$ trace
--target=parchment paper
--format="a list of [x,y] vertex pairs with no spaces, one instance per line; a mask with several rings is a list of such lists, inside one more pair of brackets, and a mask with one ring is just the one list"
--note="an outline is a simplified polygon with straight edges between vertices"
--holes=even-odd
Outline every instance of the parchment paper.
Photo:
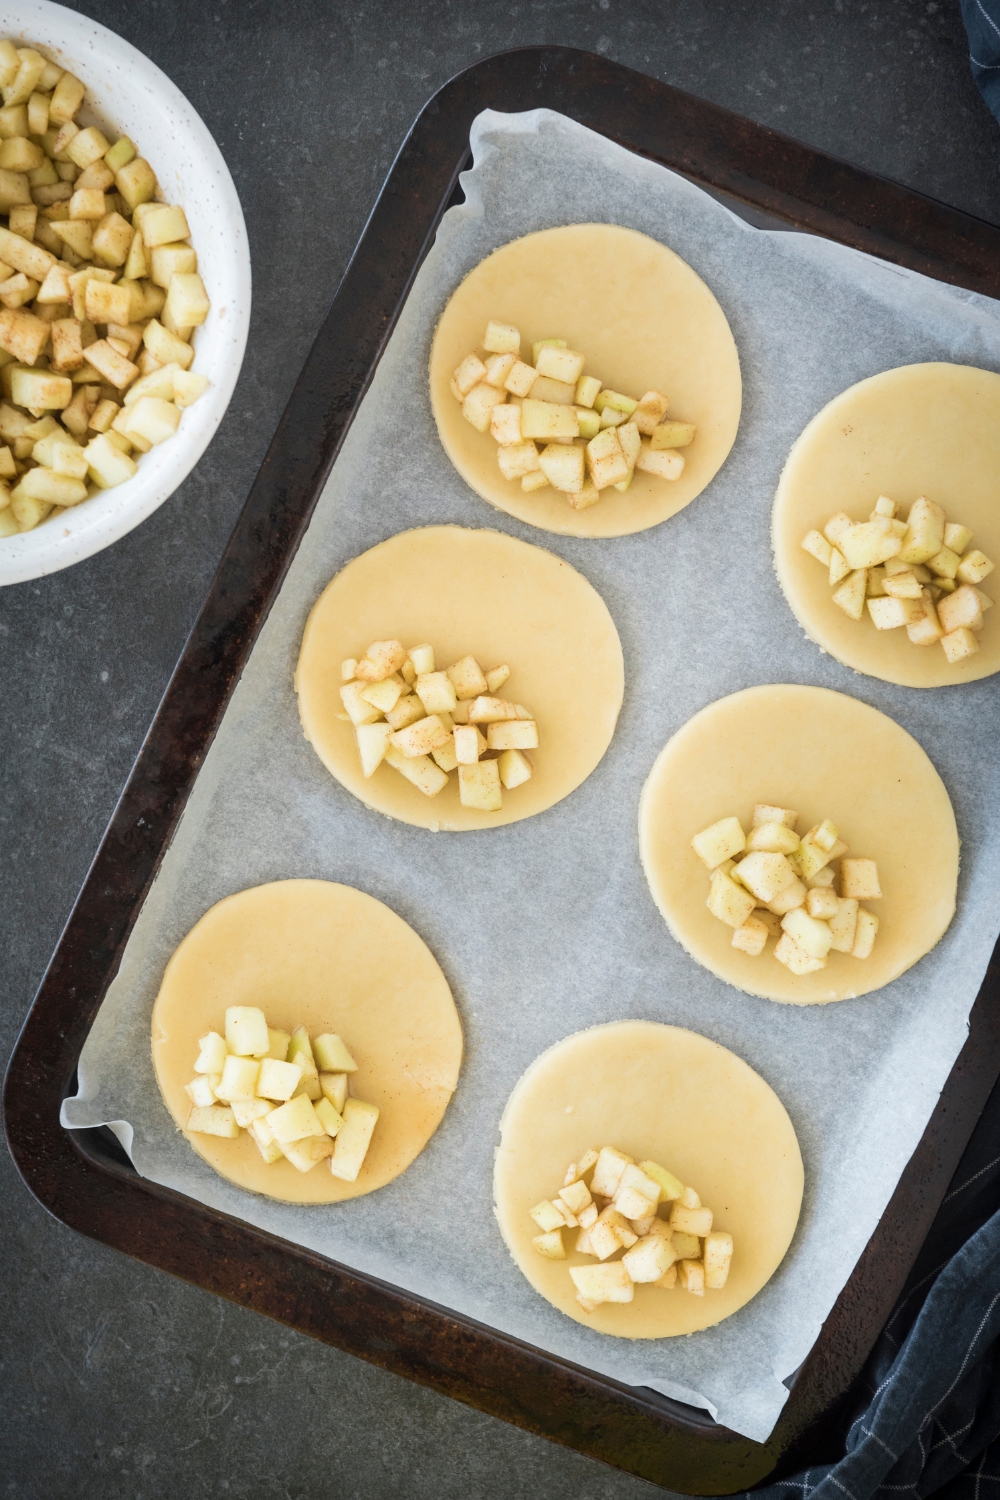
[[[1000,306],[810,236],[754,230],[689,182],[546,110],[517,115],[481,114],[471,132],[476,165],[462,178],[467,202],[447,213],[283,588],[245,671],[80,1060],[80,1094],[63,1107],[69,1127],[116,1121],[140,1173],[272,1232],[441,1303],[595,1371],[703,1406],[736,1431],[764,1441],[788,1396],[783,1380],[800,1365],[883,1211],[966,1036],[967,1018],[1000,925],[1000,781],[996,761],[996,680],[931,691],[908,691],[850,672],[804,639],[780,593],[770,559],[769,516],[778,475],[791,444],[819,407],[852,383],[893,365],[940,358],[1000,370]],[[695,964],[672,940],[649,895],[637,853],[637,808],[642,785],[662,745],[699,708],[747,685],[777,681],[818,684],[851,694],[891,715],[923,745],[948,786],[964,846],[957,917],[942,943],[899,981],[865,999],[803,1010],[741,995]],[[606,600],[622,638],[626,664],[625,703],[612,746],[590,780],[560,805],[527,821],[483,833],[431,834],[370,813],[331,778],[302,736],[291,680],[306,615],[322,588],[350,558],[400,530],[440,522],[495,528],[548,548],[579,568]],[[212,903],[250,885],[295,876],[349,882],[386,902],[417,929],[443,964],[462,1014],[468,1048],[459,1087],[441,1128],[410,1170],[383,1191],[339,1206],[297,1209],[250,1195],[214,1175],[174,1129],[152,1077],[149,1011],[171,950]],[[491,1175],[500,1112],[518,1076],[544,1048],[582,1026],[633,1016],[689,1026],[737,1052],[769,1081],[790,1111],[805,1157],[806,1193],[797,1238],[777,1275],[755,1300],[720,1326],[690,1337],[649,1343],[608,1339],[565,1318],[536,1295],[509,1258],[492,1217]],[[461,277],[502,242],[553,224],[598,220],[632,226],[666,243],[692,264],[718,296],[736,335],[746,388],[742,425],[730,459],[702,497],[657,529],[611,541],[554,537],[496,512],[467,488],[443,453],[430,415],[426,371],[434,323]]]

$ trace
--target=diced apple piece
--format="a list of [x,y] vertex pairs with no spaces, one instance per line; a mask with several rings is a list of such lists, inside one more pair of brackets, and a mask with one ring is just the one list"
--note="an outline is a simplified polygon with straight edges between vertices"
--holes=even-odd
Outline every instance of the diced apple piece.
[[755,825],[747,839],[746,848],[750,851],[759,851],[789,854],[797,850],[800,841],[796,833],[784,823],[773,822]]
[[430,714],[420,719],[403,729],[392,733],[389,744],[409,760],[428,755],[433,751],[445,745],[451,738],[451,731],[438,714]]
[[746,846],[746,837],[739,821],[734,815],[722,819],[695,835],[691,842],[692,847],[709,870],[714,870],[726,860],[743,851]]
[[[632,1189],[649,1201],[654,1208],[659,1201],[660,1184],[657,1178],[652,1177],[645,1172],[642,1167],[632,1162],[627,1162],[624,1167],[614,1196],[617,1197],[624,1189]],[[616,1200],[614,1206],[619,1212],[626,1213]],[[629,1218],[637,1216],[625,1213]]]
[[361,681],[370,682],[383,680],[398,672],[407,658],[407,651],[397,639],[374,641],[368,647],[363,657],[357,662],[356,675]]
[[458,772],[460,800],[462,805],[484,811],[499,811],[502,807],[502,793],[498,766],[496,760],[478,761],[475,765],[459,765]]
[[585,465],[584,450],[580,447],[549,443],[539,456],[539,465],[551,484],[563,493],[574,494],[582,490],[585,482]]
[[756,902],[752,895],[722,870],[718,868],[712,875],[710,891],[706,903],[713,916],[735,929],[742,927],[752,912]]
[[591,1193],[582,1179],[578,1178],[571,1183],[564,1185],[560,1191],[559,1196],[573,1214],[578,1215],[592,1203]]
[[523,442],[520,423],[521,409],[517,404],[496,405],[492,410],[490,434],[501,446],[517,446]]
[[799,818],[798,811],[767,804],[755,804],[752,816],[752,826],[756,828],[766,823],[780,823],[793,830],[796,826]]
[[641,439],[638,428],[633,420],[622,424],[613,430],[630,469],[634,468],[637,459],[641,448]]
[[286,1102],[292,1098],[303,1079],[303,1068],[296,1063],[265,1057],[260,1062],[256,1090],[257,1095],[264,1099]]
[[868,599],[868,610],[876,629],[886,630],[904,627],[921,619],[924,613],[923,600],[916,600],[884,597]]
[[829,541],[819,532],[815,530],[809,530],[799,545],[825,567],[829,568],[833,549]]
[[221,1080],[221,1072],[211,1074],[199,1074],[185,1087],[185,1091],[193,1104],[204,1108],[211,1107],[216,1101],[215,1088]]
[[594,1195],[613,1199],[625,1168],[632,1163],[632,1158],[612,1147],[604,1147],[599,1151],[591,1183],[591,1191]]
[[828,922],[812,918],[803,906],[786,914],[782,919],[782,928],[799,948],[811,958],[818,959],[825,959],[831,947],[832,937]]
[[383,713],[387,713],[396,705],[404,690],[401,681],[388,678],[377,682],[371,683],[361,688],[361,698]]
[[411,724],[425,716],[423,706],[416,694],[410,694],[400,699],[394,708],[387,713],[386,718],[392,730],[397,731]]
[[963,525],[955,523],[946,523],[944,530],[944,545],[960,555],[964,553],[971,542],[973,534],[971,530]]
[[487,745],[489,749],[501,751],[514,750],[528,750],[538,747],[538,734],[536,721],[516,719],[512,721],[508,720],[492,723],[487,726]]
[[341,687],[339,693],[345,709],[352,723],[357,727],[370,724],[381,717],[382,711],[363,697],[366,684],[362,681],[353,681]]
[[578,421],[574,405],[552,403],[532,398],[526,398],[521,405],[521,431],[524,438],[548,441],[561,438],[575,438],[578,434]]
[[976,653],[980,648],[979,642],[975,633],[965,626],[941,637],[941,644],[949,663],[956,664]]
[[678,1280],[682,1289],[694,1295],[704,1296],[705,1286],[704,1264],[699,1260],[693,1259],[683,1259],[678,1264]]
[[471,701],[469,712],[469,721],[478,724],[496,722],[520,717],[514,704],[504,699],[490,695],[482,694]]
[[714,1230],[706,1236],[703,1249],[704,1285],[707,1290],[718,1290],[723,1288],[727,1281],[733,1254],[733,1240],[730,1233]]
[[457,692],[450,677],[445,671],[418,674],[413,688],[428,716],[449,712],[455,708],[457,700]]
[[887,572],[887,566],[882,566],[867,570],[866,597],[881,597],[885,595],[884,582]]
[[886,534],[877,522],[864,522],[854,524],[842,532],[836,544],[851,568],[857,571],[876,566],[897,555],[901,549],[900,539],[892,534]]
[[622,1257],[622,1262],[631,1280],[635,1283],[650,1283],[658,1281],[678,1258],[671,1242],[660,1235],[651,1234],[644,1237]]
[[861,900],[881,898],[882,894],[880,887],[876,861],[865,858],[844,858],[841,863],[841,890],[843,897]]
[[323,1126],[326,1133],[331,1139],[337,1136],[343,1126],[343,1119],[341,1114],[325,1095],[314,1104],[317,1117]]
[[483,345],[487,352],[498,354],[519,353],[521,341],[519,330],[513,325],[494,320],[490,320],[487,325]]
[[317,1116],[312,1102],[306,1095],[298,1094],[286,1103],[271,1112],[267,1118],[274,1138],[281,1144],[300,1140],[310,1135],[321,1136],[325,1135],[324,1127]]
[[774,951],[774,957],[786,966],[794,974],[800,976],[823,969],[826,965],[827,960],[812,957],[799,947],[786,931],[779,940]]
[[348,1078],[346,1073],[335,1073],[321,1072],[318,1077],[322,1096],[330,1101],[338,1113],[342,1114],[347,1094]]
[[486,368],[482,361],[474,354],[469,354],[456,368],[453,374],[452,379],[463,399],[478,385],[486,381]]
[[579,436],[589,441],[598,435],[601,430],[600,415],[588,408],[577,405],[576,409],[578,422],[578,430]]
[[215,1090],[217,1098],[229,1103],[239,1100],[248,1100],[256,1097],[257,1084],[261,1065],[255,1058],[229,1054],[226,1059],[220,1082]]
[[355,1181],[365,1158],[380,1112],[377,1106],[358,1099],[349,1097],[345,1102],[343,1114],[343,1124],[336,1140],[330,1170],[335,1177],[347,1181]]
[[286,1060],[291,1039],[290,1034],[280,1029],[276,1029],[269,1026],[268,1031],[269,1046],[265,1057],[282,1062]]
[[266,1116],[273,1107],[270,1102],[262,1098],[255,1098],[251,1100],[232,1100],[231,1105],[232,1111],[238,1125],[242,1128],[249,1128],[254,1120]]
[[531,393],[531,399],[561,406],[573,405],[575,411],[575,384],[560,381],[538,374],[532,386]]
[[542,474],[545,484],[549,483],[548,477],[542,473],[538,451],[534,442],[525,441],[517,444],[499,446],[497,450],[497,460],[502,476],[508,480],[523,479],[530,475]]
[[514,363],[507,374],[504,383],[505,389],[513,395],[522,399],[529,394],[537,378],[537,371],[531,366],[517,359]]
[[832,938],[831,945],[832,951],[851,953],[854,944],[858,912],[858,901],[853,898],[841,898],[838,902],[837,912],[827,919]]
[[803,906],[807,899],[808,892],[804,883],[796,877],[791,884],[779,892],[765,906],[771,914],[781,918],[789,912]]
[[863,569],[851,574],[832,597],[834,603],[852,619],[860,620],[863,613],[866,593],[867,571]]
[[452,708],[456,700],[475,699],[488,690],[486,678],[479,664],[473,656],[467,655],[447,668],[444,674],[452,689]]
[[902,546],[898,553],[899,560],[905,563],[924,563],[939,553],[944,543],[945,513],[939,506],[922,496],[913,502],[907,520],[907,529],[902,539]]
[[225,1014],[225,1041],[228,1052],[245,1057],[264,1057],[269,1049],[269,1039],[266,1019],[263,1011],[257,1007],[232,1006],[227,1008]]
[[193,1133],[203,1133],[224,1138],[237,1139],[240,1129],[230,1107],[219,1105],[214,1105],[207,1108],[193,1107],[189,1115],[186,1127],[187,1131]]
[[[678,1198],[683,1189],[683,1185],[674,1175],[658,1164],[650,1160],[646,1160],[639,1164],[644,1174],[659,1186],[659,1202],[668,1202]],[[594,1187],[592,1179],[592,1191],[601,1191]]]
[[72,384],[68,377],[45,370],[24,369],[16,366],[11,371],[11,396],[14,403],[36,413],[46,410],[62,410],[69,405],[73,395]]
[[601,388],[601,381],[595,377],[581,375],[576,383],[574,394],[574,404],[581,408],[592,409],[596,398]]
[[546,346],[539,350],[535,365],[539,375],[575,386],[582,373],[585,358],[583,354],[569,349],[552,346]]
[[654,1285],[659,1288],[668,1289],[672,1289],[676,1287],[677,1283],[677,1263],[670,1265],[664,1274]]
[[654,390],[650,390],[645,393],[630,415],[642,434],[651,436],[657,427],[663,424],[669,404],[668,397]]
[[684,457],[674,449],[660,451],[654,450],[644,441],[635,465],[636,469],[649,473],[666,480],[678,480],[683,471],[685,463]]
[[570,1266],[570,1275],[577,1289],[577,1299],[592,1307],[607,1303],[627,1303],[632,1301],[634,1296],[634,1285],[623,1262],[619,1261],[597,1266]]
[[462,407],[462,414],[478,431],[485,432],[490,428],[494,409],[505,402],[505,393],[486,383],[482,383],[473,387],[465,397]]
[[935,644],[944,635],[944,630],[940,622],[938,612],[928,591],[923,589],[923,613],[920,619],[910,622],[906,628],[908,637],[911,643],[919,646]]
[[563,1244],[561,1230],[557,1229],[533,1237],[532,1243],[537,1253],[549,1259],[565,1260],[566,1256],[565,1248]]
[[652,433],[650,439],[650,449],[655,452],[661,450],[673,450],[691,445],[696,437],[697,430],[694,424],[672,421],[668,421],[659,425]]
[[828,922],[837,915],[839,908],[839,898],[830,888],[818,887],[808,891],[806,903],[806,911],[810,917],[821,921]]
[[542,1231],[547,1233],[564,1227],[564,1220],[562,1215],[550,1200],[543,1200],[528,1212]]
[[357,1063],[338,1034],[332,1033],[323,1033],[315,1038],[312,1043],[314,1058],[318,1068],[323,1072],[348,1074],[357,1070]]
[[194,1072],[201,1074],[221,1074],[228,1054],[224,1038],[216,1032],[209,1032],[199,1040],[199,1054],[194,1066]]
[[501,782],[504,788],[510,790],[523,784],[530,779],[533,773],[533,767],[530,761],[520,750],[512,749],[506,751],[498,757],[497,762]]
[[754,957],[759,956],[764,950],[769,933],[768,927],[752,911],[744,923],[733,932],[732,947]]
[[983,625],[983,615],[977,591],[972,585],[966,583],[939,601],[937,608],[939,619],[945,635],[964,627],[972,631],[980,630]]
[[485,362],[486,374],[484,378],[485,383],[500,389],[505,387],[506,380],[517,361],[513,354],[502,354],[498,353],[490,356]]
[[265,1115],[259,1117],[250,1123],[249,1132],[265,1162],[270,1165],[284,1158],[284,1154],[282,1148],[274,1139]]
[[923,597],[921,584],[911,571],[900,574],[891,575],[887,573],[883,579],[883,594],[891,598],[902,599],[919,599]]
[[309,1137],[292,1142],[281,1143],[282,1152],[286,1159],[301,1172],[305,1173],[313,1169],[320,1162],[331,1157],[334,1145],[325,1133],[319,1137]]
[[955,578],[962,560],[959,554],[945,545],[936,555],[927,560],[926,566],[931,573],[938,577],[951,579]]
[[207,377],[199,373],[188,370],[183,370],[178,367],[173,373],[174,401],[178,408],[185,409],[193,404],[208,389],[210,382]]
[[879,918],[861,906],[857,913],[857,923],[854,943],[851,950],[852,956],[861,959],[869,957],[872,951],[879,924]]
[[745,856],[738,866],[740,882],[757,898],[758,903],[767,904],[795,880],[795,871],[785,854],[755,851]]
[[457,764],[475,765],[487,747],[486,742],[477,726],[456,724],[453,733]]

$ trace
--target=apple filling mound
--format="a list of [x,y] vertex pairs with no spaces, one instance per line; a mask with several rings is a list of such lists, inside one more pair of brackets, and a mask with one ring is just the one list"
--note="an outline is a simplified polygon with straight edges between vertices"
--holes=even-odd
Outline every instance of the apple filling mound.
[[[690,843],[711,873],[711,889],[706,904],[713,915],[733,929],[732,946],[755,958],[764,952],[769,936],[777,937],[774,957],[799,976],[825,968],[831,950],[866,959],[872,952],[880,919],[858,902],[882,897],[875,860],[846,856],[849,846],[840,839],[837,827],[827,818],[800,838],[795,831],[799,814],[793,810],[761,803],[754,807],[751,832],[747,835],[736,816],[726,817],[697,834]],[[836,890],[837,876],[831,864],[840,859],[840,895]]]
[[[574,1251],[596,1259],[600,1264],[569,1267],[579,1304],[589,1313],[602,1303],[631,1303],[636,1282],[667,1289],[678,1286],[698,1297],[726,1285],[733,1253],[732,1235],[713,1229],[713,1211],[703,1206],[697,1193],[652,1160],[640,1163],[612,1146],[589,1150],[567,1170],[562,1188],[555,1198],[538,1203],[529,1213],[543,1232],[531,1241],[539,1254],[550,1259],[566,1259],[562,1229],[580,1228]],[[623,1250],[622,1259],[611,1259]],[[589,1188],[584,1178],[591,1173]]]
[[923,497],[914,501],[906,520],[896,517],[897,504],[882,495],[867,522],[856,522],[840,511],[827,522],[822,533],[813,529],[805,535],[801,547],[828,569],[830,586],[839,585],[831,598],[852,619],[861,620],[866,604],[875,629],[887,630],[905,627],[910,641],[917,646],[940,644],[950,664],[956,664],[979,651],[978,633],[983,629],[985,613],[994,601],[977,587],[995,566],[979,549],[969,550],[973,532],[963,525],[947,521],[943,508]]
[[358,1067],[340,1036],[328,1032],[311,1039],[303,1026],[290,1033],[270,1028],[262,1009],[236,1006],[225,1010],[225,1036],[211,1031],[201,1038],[192,1082],[185,1089],[192,1102],[187,1131],[234,1139],[248,1130],[266,1164],[286,1159],[303,1174],[327,1159],[333,1176],[349,1182],[356,1181],[380,1113],[379,1107],[348,1095],[349,1076]]
[[678,450],[691,444],[697,435],[695,425],[667,419],[668,397],[651,390],[638,400],[603,386],[597,377],[584,374],[585,355],[568,348],[564,339],[550,338],[533,343],[531,365],[521,359],[521,334],[513,325],[489,321],[480,352],[469,353],[452,373],[451,389],[465,417],[479,432],[489,432],[498,444],[498,464],[504,479],[521,481],[522,489],[529,492],[552,485],[576,511],[596,504],[607,487],[626,492],[637,469],[670,481],[680,478],[686,460]]
[[346,717],[354,725],[364,775],[369,778],[384,761],[430,798],[438,794],[456,770],[461,804],[487,812],[502,809],[502,789],[512,790],[530,779],[534,769],[527,753],[538,746],[538,725],[529,709],[497,695],[512,673],[506,664],[484,671],[471,654],[442,670],[437,670],[434,646],[425,644],[406,649],[398,640],[374,641],[361,658],[342,662],[340,693]]

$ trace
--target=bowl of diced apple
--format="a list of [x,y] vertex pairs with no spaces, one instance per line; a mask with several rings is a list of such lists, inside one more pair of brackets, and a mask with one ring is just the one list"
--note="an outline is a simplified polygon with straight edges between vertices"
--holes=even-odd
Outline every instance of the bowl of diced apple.
[[141,523],[178,488],[206,449],[230,401],[242,362],[249,324],[251,276],[248,244],[239,199],[222,155],[203,122],[173,83],[143,54],[96,22],[44,0],[28,0],[0,17],[0,584],[24,581],[61,569],[102,550]]

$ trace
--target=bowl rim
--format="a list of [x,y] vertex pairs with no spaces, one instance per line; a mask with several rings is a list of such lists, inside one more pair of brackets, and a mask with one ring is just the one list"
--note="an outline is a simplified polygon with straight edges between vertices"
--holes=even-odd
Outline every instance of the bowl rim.
[[109,493],[118,495],[134,483],[136,491],[103,515],[88,514],[89,523],[65,536],[63,528],[48,524],[0,541],[0,587],[32,580],[65,569],[104,550],[144,521],[175,492],[195,467],[214,436],[231,401],[243,362],[249,329],[251,301],[251,266],[248,238],[241,204],[229,168],[212,134],[186,96],[155,63],[126,40],[94,19],[48,0],[19,0],[17,7],[0,8],[0,34],[73,56],[73,67],[79,66],[81,77],[92,71],[79,43],[86,42],[86,51],[117,61],[122,75],[134,78],[139,89],[154,95],[176,117],[178,134],[186,138],[205,167],[232,242],[231,296],[227,296],[228,319],[222,333],[230,353],[224,378],[217,378],[205,396],[200,429],[177,448],[177,456],[143,484],[142,467],[134,478]]

